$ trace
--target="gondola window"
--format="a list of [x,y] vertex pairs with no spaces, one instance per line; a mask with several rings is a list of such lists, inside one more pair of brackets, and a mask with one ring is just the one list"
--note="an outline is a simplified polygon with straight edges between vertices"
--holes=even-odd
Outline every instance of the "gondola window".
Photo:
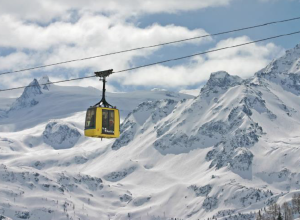
[[103,109],[102,112],[102,133],[105,134],[114,134],[114,111],[112,110],[107,110]]
[[85,128],[87,129],[91,129],[95,128],[95,124],[96,112],[96,108],[92,108],[88,110],[86,116],[86,121]]

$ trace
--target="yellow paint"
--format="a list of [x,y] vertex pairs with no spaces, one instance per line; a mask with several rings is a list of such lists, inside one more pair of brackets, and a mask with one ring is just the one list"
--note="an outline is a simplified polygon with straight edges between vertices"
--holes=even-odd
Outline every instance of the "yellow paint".
[[[89,137],[104,138],[118,138],[120,135],[120,118],[119,111],[118,109],[108,108],[99,107],[95,107],[96,109],[96,125],[94,129],[85,129],[85,136]],[[114,134],[102,134],[102,109],[111,110],[115,111],[114,112]]]

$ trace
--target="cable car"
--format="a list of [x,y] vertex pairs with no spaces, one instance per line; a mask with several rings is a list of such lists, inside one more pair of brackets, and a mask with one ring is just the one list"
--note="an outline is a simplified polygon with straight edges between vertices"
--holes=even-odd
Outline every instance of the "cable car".
[[106,101],[105,97],[105,93],[106,89],[105,90],[106,77],[110,75],[113,71],[112,69],[104,71],[96,72],[95,71],[95,75],[98,76],[103,83],[102,97],[101,101],[87,109],[86,115],[85,126],[85,136],[89,137],[100,138],[118,138],[120,135],[120,119],[119,110],[115,107],[111,105]]

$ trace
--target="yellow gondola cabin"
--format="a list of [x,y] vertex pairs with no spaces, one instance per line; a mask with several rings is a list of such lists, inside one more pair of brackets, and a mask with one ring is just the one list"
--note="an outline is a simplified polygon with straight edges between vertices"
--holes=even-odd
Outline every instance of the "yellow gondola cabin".
[[86,113],[85,128],[85,136],[97,138],[118,138],[120,135],[120,119],[119,110],[108,103],[105,98],[105,94],[106,88],[105,90],[106,77],[113,73],[113,69],[104,71],[96,72],[95,71],[95,75],[98,76],[103,83],[102,97],[101,101],[96,104],[88,109]]
[[119,111],[118,109],[101,107],[92,107],[87,110],[86,116],[85,131],[85,136],[91,137],[110,138],[116,138],[120,136],[120,130]]

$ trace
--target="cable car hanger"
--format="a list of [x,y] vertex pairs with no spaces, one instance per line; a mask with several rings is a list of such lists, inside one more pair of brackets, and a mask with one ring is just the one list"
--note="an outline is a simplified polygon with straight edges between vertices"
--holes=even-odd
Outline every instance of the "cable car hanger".
[[99,80],[103,82],[102,98],[99,102],[94,105],[94,107],[100,107],[102,106],[107,108],[111,107],[112,108],[116,108],[116,106],[113,106],[108,103],[105,98],[105,94],[106,90],[105,85],[107,81],[106,82],[106,77],[107,77],[113,73],[113,69],[111,69],[103,71],[95,72],[96,77],[97,76],[101,78]]

